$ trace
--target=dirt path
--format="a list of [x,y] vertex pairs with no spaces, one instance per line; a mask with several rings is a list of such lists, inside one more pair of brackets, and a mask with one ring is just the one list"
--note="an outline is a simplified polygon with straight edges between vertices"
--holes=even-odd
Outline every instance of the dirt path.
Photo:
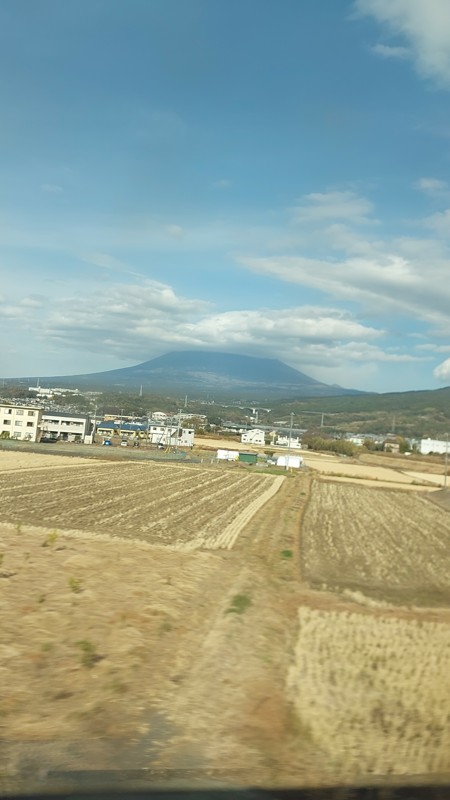
[[[325,781],[326,776],[319,752],[298,729],[285,693],[285,681],[297,634],[297,614],[301,590],[298,583],[298,530],[309,487],[309,479],[305,476],[286,479],[271,502],[255,515],[238,540],[228,562],[228,574],[234,573],[234,578],[211,625],[209,633],[202,641],[197,660],[185,682],[183,691],[165,697],[163,704],[172,721],[184,733],[168,743],[160,760],[162,768],[179,762],[189,752],[192,741],[203,755],[210,771],[223,773],[223,778],[243,784],[268,785],[281,783],[295,785]],[[248,604],[242,613],[232,612],[237,597],[246,598]]]

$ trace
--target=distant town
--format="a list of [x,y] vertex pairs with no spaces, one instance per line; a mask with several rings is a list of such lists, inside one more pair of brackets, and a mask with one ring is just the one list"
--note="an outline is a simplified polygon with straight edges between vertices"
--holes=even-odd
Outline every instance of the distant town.
[[[214,401],[197,401],[196,405],[208,406],[208,414],[188,411],[188,397],[179,411],[158,409],[145,416],[126,413],[126,396],[120,413],[99,412],[102,402],[102,392],[89,392],[74,388],[29,386],[27,396],[0,398],[0,439],[36,443],[72,442],[85,445],[100,444],[105,446],[150,447],[161,449],[193,449],[196,436],[214,435],[240,442],[252,449],[270,448],[297,451],[304,449],[333,451],[342,455],[352,456],[362,448],[394,453],[430,455],[443,455],[448,453],[448,438],[429,437],[421,438],[407,437],[393,433],[357,433],[350,431],[328,431],[324,423],[324,414],[319,414],[318,427],[302,429],[296,422],[294,413],[287,419],[269,420],[270,408],[228,406],[238,411],[231,420],[217,418]],[[77,405],[81,397],[89,407],[89,412],[80,413]]]

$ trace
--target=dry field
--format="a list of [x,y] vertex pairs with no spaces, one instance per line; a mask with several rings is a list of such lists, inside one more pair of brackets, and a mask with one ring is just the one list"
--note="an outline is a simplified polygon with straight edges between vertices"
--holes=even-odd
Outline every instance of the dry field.
[[[290,734],[290,714],[284,683],[296,630],[296,559],[282,559],[282,548],[295,548],[300,515],[306,498],[307,478],[283,480],[236,471],[155,465],[86,463],[84,469],[61,469],[59,457],[50,469],[28,471],[25,460],[13,474],[2,473],[2,514],[11,521],[0,523],[0,585],[2,608],[0,643],[0,784],[6,790],[36,791],[55,784],[47,770],[151,769],[164,784],[203,785],[318,782],[321,773],[313,752],[297,760],[286,759],[286,739]],[[176,536],[189,547],[202,530],[195,515],[208,527],[204,541],[212,541],[213,549],[178,549]],[[156,484],[165,501],[160,505],[158,534],[171,512],[166,536],[155,535],[156,506]],[[219,550],[220,535],[231,530],[233,542],[223,541]],[[216,529],[210,527],[216,508],[221,519]],[[134,524],[150,526],[132,538]],[[244,526],[236,539],[236,524]],[[213,506],[204,498],[211,493]]]
[[443,457],[435,456],[416,456],[418,455],[405,456],[401,454],[383,453],[370,453],[365,452],[358,456],[358,461],[369,465],[386,467],[401,470],[412,470],[425,473],[433,473],[443,475],[444,471]]
[[314,480],[305,472],[287,480],[241,470],[153,463],[105,462],[40,455],[0,453],[0,584],[2,612],[0,639],[0,787],[34,791],[57,787],[47,770],[151,769],[163,785],[310,785],[367,779],[368,775],[436,774],[450,770],[449,757],[449,610],[442,608],[450,596],[450,516],[424,499],[404,493]]
[[370,616],[354,613],[321,611],[302,607],[299,612],[299,636],[288,681],[290,694],[298,714],[300,724],[318,748],[325,750],[326,760],[333,765],[336,777],[379,775],[411,775],[442,774],[450,771],[450,625]]
[[86,467],[86,458],[60,455],[53,455],[45,452],[41,453],[34,453],[9,450],[8,452],[4,450],[0,452],[0,473],[21,471],[39,469],[47,469],[55,467],[65,468],[66,467]]
[[407,474],[399,470],[392,469],[390,464],[383,466],[368,464],[370,465],[354,463],[336,458],[327,458],[318,459],[305,453],[305,462],[308,467],[332,478],[336,476],[351,478],[376,483],[380,481],[396,484],[411,485],[415,482],[427,485],[429,482],[434,483],[438,481],[442,484],[443,478],[432,474],[417,474],[413,473]]
[[301,575],[306,584],[298,612],[298,637],[287,680],[287,691],[296,710],[300,739],[309,740],[331,770],[335,782],[368,782],[371,776],[419,776],[448,781],[450,770],[450,539],[450,516],[421,497],[399,491],[314,480],[302,522],[300,546]]
[[416,495],[352,485],[317,482],[313,484],[311,496],[303,521],[301,544],[302,570],[304,579],[314,587],[326,587],[336,590],[358,591],[371,597],[395,603],[428,606],[448,605],[450,601],[450,517],[447,512]]
[[0,486],[0,520],[20,525],[27,524],[66,530],[78,530],[142,540],[154,544],[161,544],[183,549],[199,547],[231,547],[241,527],[279,488],[283,478],[249,473],[243,470],[221,471],[154,463],[106,463],[82,462],[83,469],[59,468],[59,456],[51,469],[19,469],[3,474]]

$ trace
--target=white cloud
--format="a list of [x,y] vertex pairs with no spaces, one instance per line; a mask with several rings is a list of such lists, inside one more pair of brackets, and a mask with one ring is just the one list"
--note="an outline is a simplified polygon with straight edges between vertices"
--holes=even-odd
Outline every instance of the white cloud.
[[372,17],[385,28],[386,32],[398,38],[411,54],[417,72],[424,78],[431,79],[442,87],[450,88],[450,3],[446,0],[355,0],[355,8],[358,13]]
[[292,209],[293,221],[301,224],[322,223],[320,222],[347,220],[354,224],[363,224],[373,221],[367,216],[373,211],[373,205],[369,200],[351,191],[331,191],[322,193],[312,193],[303,197],[299,204]]
[[87,253],[80,256],[81,260],[88,263],[106,270],[120,273],[140,278],[144,277],[142,274],[130,269],[127,264],[106,253],[96,252],[91,253]]
[[218,180],[213,183],[213,187],[215,188],[222,189],[226,189],[231,188],[232,184],[232,181],[228,179],[223,178]]
[[41,340],[59,347],[111,356],[133,362],[149,359],[165,350],[195,348],[228,350],[262,356],[280,357],[299,368],[303,366],[335,368],[350,363],[360,364],[422,360],[424,356],[412,357],[406,353],[385,351],[373,342],[383,337],[384,331],[364,324],[349,313],[335,308],[304,306],[280,309],[266,309],[213,312],[207,303],[178,296],[170,286],[152,281],[136,284],[109,285],[103,289],[101,304],[92,293],[60,301],[44,315],[36,330]]
[[40,188],[43,192],[51,194],[59,194],[63,192],[63,188],[60,186],[56,184],[42,184]]
[[445,240],[450,236],[450,208],[448,208],[443,211],[438,212],[428,217],[423,221],[424,225],[432,230]]
[[127,269],[126,265],[122,262],[108,254],[102,253],[87,253],[81,257],[83,261],[100,267],[104,269],[122,271]]
[[422,177],[414,184],[414,188],[418,189],[422,191],[433,195],[437,193],[440,194],[448,190],[448,182],[439,179],[428,177]]
[[415,349],[426,352],[441,353],[450,353],[450,345],[439,345],[432,343],[417,345]]
[[450,285],[448,281],[449,259],[444,258],[427,261],[427,256],[416,258],[402,256],[398,248],[386,248],[383,253],[371,252],[368,242],[367,254],[334,260],[283,256],[268,258],[240,257],[239,262],[256,273],[273,276],[287,282],[311,287],[322,291],[329,297],[358,302],[369,312],[382,317],[391,314],[400,314],[429,322],[439,335],[450,335],[450,319],[447,311],[450,306]]
[[297,346],[301,343],[322,343],[328,346],[332,343],[337,343],[343,340],[364,340],[376,338],[382,335],[382,331],[363,325],[346,313],[333,309],[310,307],[304,307],[272,310],[268,309],[231,311],[207,316],[190,327],[191,332],[203,342],[218,345],[225,343],[243,342],[247,344],[275,348],[278,342],[284,346]]
[[42,295],[34,294],[24,298],[20,301],[20,305],[26,308],[30,308],[31,309],[35,308],[40,308],[44,305],[45,299]]
[[450,358],[448,358],[434,369],[433,374],[436,379],[440,380],[445,382],[450,380]]
[[184,234],[184,231],[182,227],[178,225],[174,224],[168,224],[165,229],[168,235],[173,238],[177,239],[181,238]]
[[410,51],[406,48],[401,46],[394,46],[386,45],[382,43],[377,43],[370,48],[372,52],[381,57],[387,59],[397,59],[402,60],[406,58],[410,55]]
[[0,306],[0,318],[13,319],[19,319],[23,318],[25,312],[23,308],[18,305],[2,304]]

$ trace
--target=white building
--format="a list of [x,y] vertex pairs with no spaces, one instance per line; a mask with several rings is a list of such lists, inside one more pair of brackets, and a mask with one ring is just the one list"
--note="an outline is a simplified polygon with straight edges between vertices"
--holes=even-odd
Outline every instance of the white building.
[[365,438],[364,436],[352,436],[345,440],[357,446],[361,446],[361,448],[364,444]]
[[279,435],[276,439],[275,445],[281,447],[296,449],[301,449],[301,442],[299,437],[291,437],[284,435]]
[[170,446],[193,447],[195,433],[193,428],[180,428],[176,425],[158,425],[150,424],[148,427],[148,439],[151,443],[159,445]]
[[446,452],[450,452],[450,442],[443,440],[436,440],[429,438],[420,440],[419,453],[426,455],[432,453],[445,454]]
[[80,391],[77,389],[70,389],[58,387],[53,388],[36,386],[37,387],[29,387],[29,392],[35,392],[38,398],[45,398],[49,399],[55,396],[59,396],[69,394],[75,395],[79,395]]
[[16,439],[35,442],[40,440],[41,428],[42,409],[16,405],[14,406],[0,405],[0,435],[4,438]]
[[158,421],[165,421],[168,417],[168,416],[165,412],[161,412],[157,411],[158,412],[153,412],[152,417],[154,419]]
[[84,442],[90,433],[91,423],[89,416],[63,412],[43,412],[42,419],[42,438],[56,439],[64,441],[73,441]]
[[256,445],[265,445],[265,432],[260,429],[252,429],[241,434],[241,443]]

